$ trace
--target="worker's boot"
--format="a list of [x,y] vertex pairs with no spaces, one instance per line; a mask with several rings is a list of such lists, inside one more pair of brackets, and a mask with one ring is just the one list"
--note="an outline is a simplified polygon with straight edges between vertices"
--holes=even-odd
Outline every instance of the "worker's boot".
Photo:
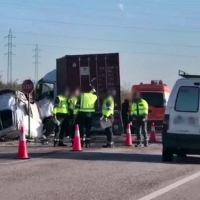
[[90,148],[91,147],[90,144],[90,139],[86,139],[85,142],[85,146],[86,148]]
[[113,148],[114,147],[114,143],[108,143],[102,146],[104,148]]
[[145,141],[144,144],[145,147],[148,147],[148,141]]
[[85,143],[85,142],[82,138],[81,140],[81,147],[83,147]]
[[58,146],[68,146],[65,144],[61,141],[59,141]]
[[141,147],[143,145],[140,143],[138,143],[134,146],[137,147]]

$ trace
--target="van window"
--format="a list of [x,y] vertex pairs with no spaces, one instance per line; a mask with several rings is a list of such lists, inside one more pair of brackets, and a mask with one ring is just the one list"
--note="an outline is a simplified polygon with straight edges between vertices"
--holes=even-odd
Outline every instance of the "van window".
[[54,98],[54,84],[50,83],[38,82],[37,86],[35,87],[37,87],[36,94],[36,99],[39,100],[43,99],[44,98]]
[[10,127],[13,126],[14,122],[13,121],[13,112],[10,110],[3,110],[1,111],[0,112],[0,116],[2,128],[5,129]]
[[143,99],[147,101],[148,105],[156,108],[163,108],[165,105],[164,98],[164,94],[161,92],[141,92],[141,96]]
[[175,110],[181,112],[198,112],[199,108],[199,89],[198,87],[188,86],[184,86],[180,87],[178,92],[176,101],[175,106]]

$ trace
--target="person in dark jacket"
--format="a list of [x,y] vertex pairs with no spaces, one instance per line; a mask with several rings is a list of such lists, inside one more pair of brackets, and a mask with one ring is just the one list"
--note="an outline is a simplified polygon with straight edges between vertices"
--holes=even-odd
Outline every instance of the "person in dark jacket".
[[127,124],[129,123],[129,100],[127,99],[126,98],[122,104],[122,111],[121,112],[123,124],[124,129],[124,133],[126,133]]

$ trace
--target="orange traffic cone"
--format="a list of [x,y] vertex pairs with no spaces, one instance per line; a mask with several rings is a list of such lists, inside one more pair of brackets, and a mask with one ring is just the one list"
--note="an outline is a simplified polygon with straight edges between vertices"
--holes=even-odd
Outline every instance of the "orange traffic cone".
[[152,123],[151,129],[149,142],[152,143],[156,142],[156,135],[154,123]]
[[29,159],[27,145],[25,135],[24,126],[22,125],[20,129],[20,136],[19,140],[18,153],[17,159]]
[[125,145],[128,146],[132,146],[132,138],[131,131],[130,124],[127,125],[126,138]]
[[75,134],[73,142],[73,151],[82,151],[81,142],[79,130],[79,128],[78,124],[76,124],[75,129]]

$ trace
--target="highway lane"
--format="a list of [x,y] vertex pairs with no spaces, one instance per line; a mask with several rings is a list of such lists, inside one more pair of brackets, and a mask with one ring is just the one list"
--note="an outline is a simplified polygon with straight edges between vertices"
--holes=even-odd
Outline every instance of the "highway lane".
[[[161,162],[161,145],[157,144],[153,144],[146,148],[142,148],[138,149],[134,147],[129,148],[120,146],[114,149],[103,149],[94,147],[88,150],[81,152],[70,152],[70,148],[67,148],[63,151],[58,153],[50,154],[40,159],[33,159],[26,162],[18,163],[12,165],[0,163],[0,174],[1,178],[0,187],[0,191],[2,199],[13,200],[23,199],[52,200],[70,199],[71,200],[85,199],[92,200],[130,200],[136,200],[150,194],[186,177],[199,171],[199,167],[200,159],[195,157],[183,159],[175,159],[174,163],[166,164]],[[156,200],[164,199],[169,200],[169,194],[177,196],[176,189],[157,197]],[[177,187],[178,194],[184,196],[189,195],[191,193],[184,194],[184,187],[195,182],[192,181],[180,186],[180,194]],[[191,191],[192,198],[196,196],[198,191],[196,186],[193,195]],[[45,155],[38,153],[37,158]],[[8,158],[7,163],[14,160]]]
[[187,183],[182,185],[179,187],[175,188],[166,194],[164,194],[157,198],[154,199],[156,200],[161,200],[159,199],[166,200],[196,200],[200,199],[199,184],[200,186],[200,177],[197,178]]

